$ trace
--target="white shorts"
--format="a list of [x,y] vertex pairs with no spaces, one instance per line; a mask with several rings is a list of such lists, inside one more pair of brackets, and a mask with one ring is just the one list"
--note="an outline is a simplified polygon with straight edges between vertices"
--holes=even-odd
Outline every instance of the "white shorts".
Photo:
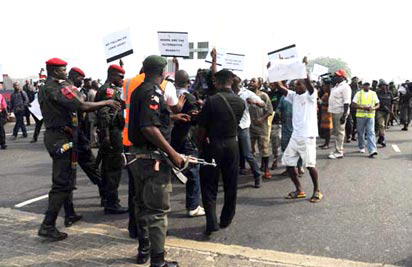
[[282,160],[283,165],[288,166],[296,166],[300,156],[302,158],[304,167],[316,167],[316,137],[304,138],[294,137],[292,136],[285,151],[283,155]]

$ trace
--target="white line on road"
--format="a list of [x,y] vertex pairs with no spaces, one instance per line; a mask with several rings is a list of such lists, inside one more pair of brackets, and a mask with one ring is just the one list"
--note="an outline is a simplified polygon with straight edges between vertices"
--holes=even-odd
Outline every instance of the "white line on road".
[[20,208],[27,205],[43,199],[48,198],[48,194],[45,195],[41,196],[40,196],[36,198],[31,199],[15,205],[16,208]]
[[395,144],[393,144],[392,147],[393,148],[395,152],[400,153],[401,151],[399,147]]

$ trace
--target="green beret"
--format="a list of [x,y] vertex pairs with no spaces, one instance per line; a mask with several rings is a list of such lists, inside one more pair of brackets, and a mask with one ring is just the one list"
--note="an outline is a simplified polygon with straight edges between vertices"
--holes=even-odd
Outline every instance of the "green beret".
[[167,64],[167,60],[164,58],[160,56],[154,55],[150,55],[152,56],[148,56],[143,62],[143,67],[145,71],[149,70],[158,69],[163,69]]

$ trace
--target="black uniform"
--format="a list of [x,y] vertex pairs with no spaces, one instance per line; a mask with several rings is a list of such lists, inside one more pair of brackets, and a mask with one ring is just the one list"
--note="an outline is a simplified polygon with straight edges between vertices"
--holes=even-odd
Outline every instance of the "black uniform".
[[49,204],[43,226],[50,227],[54,227],[58,213],[64,202],[70,200],[72,192],[75,188],[76,180],[76,158],[74,153],[77,153],[72,149],[67,149],[69,142],[73,143],[77,125],[77,116],[76,111],[80,109],[81,102],[76,93],[76,88],[72,87],[67,81],[49,78],[39,92],[39,101],[46,129],[44,137],[44,143],[53,161],[52,184],[52,188],[49,194]]
[[[100,144],[99,153],[101,157],[102,164],[101,167],[102,185],[104,192],[105,200],[104,204],[106,208],[113,208],[117,209],[119,206],[118,189],[121,177],[122,169],[122,160],[121,153],[123,152],[122,131],[125,124],[122,110],[116,110],[111,107],[102,107],[97,112],[97,126],[99,133]],[[112,84],[107,82],[100,87],[96,95],[95,100],[96,102],[104,100],[113,99],[122,102],[121,95],[121,88],[117,88]],[[109,137],[110,143],[104,141],[106,137]]]
[[[206,214],[206,231],[214,231],[218,229],[216,214],[216,202],[220,172],[221,173],[224,185],[224,204],[220,218],[220,223],[221,227],[225,227],[230,224],[235,214],[237,191],[237,183],[239,164],[239,151],[237,137],[237,128],[244,111],[245,107],[244,101],[229,89],[225,89],[214,95],[209,97],[199,116],[199,126],[205,129],[210,142],[203,147],[203,153],[201,157],[210,162],[213,158],[217,164],[217,168],[206,166],[202,166],[200,170],[200,174],[202,198]],[[229,108],[221,96],[225,98],[233,111],[233,115]]]
[[[135,199],[136,219],[139,229],[138,233],[139,245],[139,253],[150,253],[152,262],[162,262],[164,255],[164,249],[167,227],[167,214],[170,210],[171,174],[171,167],[163,160],[156,156],[155,151],[158,149],[142,134],[142,128],[152,126],[158,127],[163,136],[169,141],[170,139],[170,114],[161,89],[154,83],[145,81],[142,85],[133,92],[131,96],[129,131],[129,138],[133,145],[130,149],[131,152],[143,156],[128,167],[134,177],[135,187]],[[157,170],[155,168],[155,162],[160,159],[160,164]]]

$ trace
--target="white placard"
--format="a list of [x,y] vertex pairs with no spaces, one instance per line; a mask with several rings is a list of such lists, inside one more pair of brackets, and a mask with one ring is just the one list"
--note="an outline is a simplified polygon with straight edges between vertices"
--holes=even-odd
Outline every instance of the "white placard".
[[40,107],[38,100],[37,93],[36,96],[34,100],[30,103],[31,106],[29,108],[30,112],[39,120],[43,119],[43,118]]
[[314,63],[313,69],[311,75],[317,79],[318,79],[318,77],[329,72],[329,69],[326,67],[319,64]]
[[269,60],[272,62],[288,60],[289,61],[295,61],[299,60],[297,51],[296,46],[295,44],[273,51],[268,53]]
[[158,32],[159,46],[161,56],[170,57],[189,57],[189,49],[188,32]]
[[106,59],[107,63],[119,59],[128,55],[132,54],[133,52],[130,33],[129,29],[121,31],[115,32],[104,37],[103,40],[104,47],[106,55]]
[[303,63],[296,61],[295,62],[289,63],[279,63],[275,64],[271,63],[272,66],[269,68],[268,73],[268,77],[270,82],[274,82],[286,80],[301,79],[307,78],[306,65]]
[[224,61],[223,68],[235,71],[243,71],[244,69],[244,65],[245,55],[242,54],[226,53],[224,59]]

